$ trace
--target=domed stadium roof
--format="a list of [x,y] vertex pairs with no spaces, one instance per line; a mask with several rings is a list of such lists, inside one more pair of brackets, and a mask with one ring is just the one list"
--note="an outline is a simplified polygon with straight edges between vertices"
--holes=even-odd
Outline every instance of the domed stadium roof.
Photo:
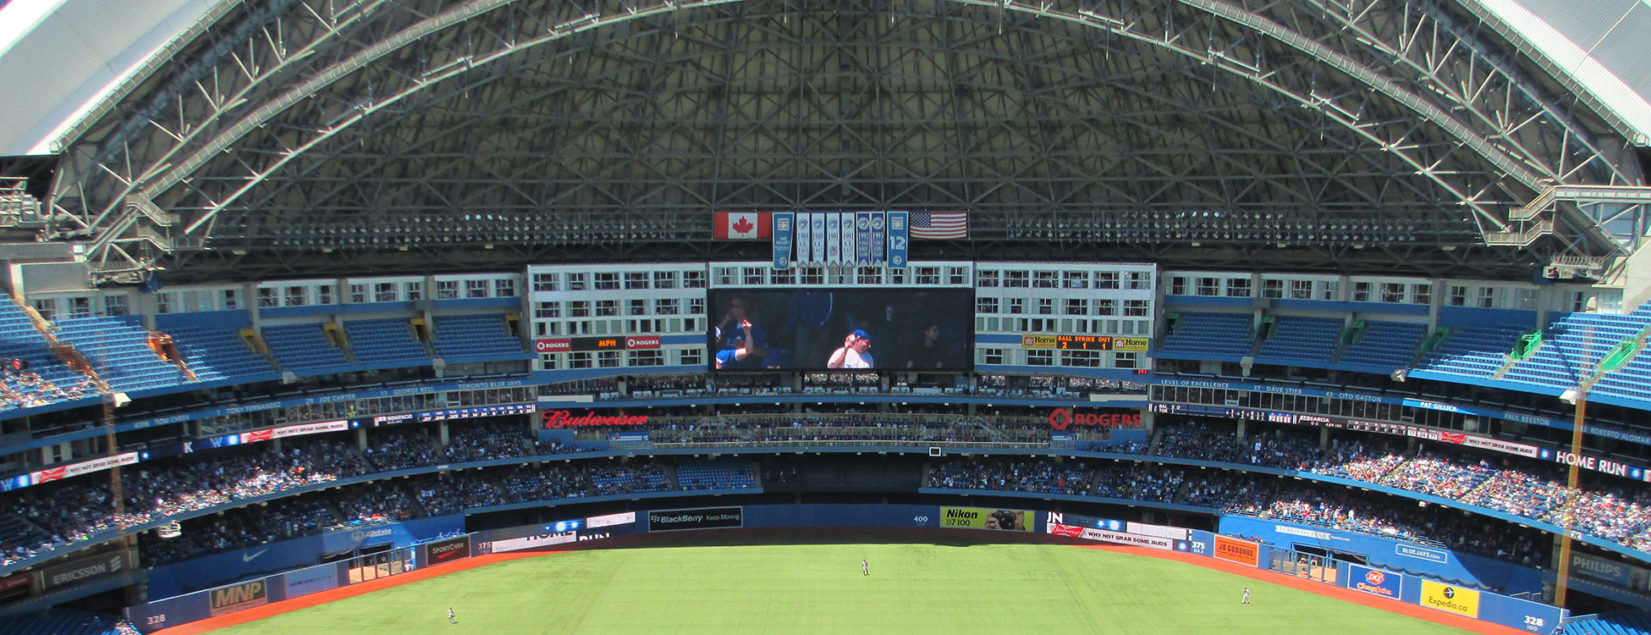
[[1479,2],[1003,1],[620,1],[326,2],[265,0],[217,5],[65,135],[44,239],[82,241],[103,280],[135,280],[157,265],[175,279],[462,269],[560,260],[765,257],[749,245],[710,241],[713,210],[962,210],[970,214],[970,241],[926,245],[915,257],[1140,259],[1181,267],[1245,267],[1519,277],[1546,266],[1594,279],[1612,276],[1646,231],[1644,148],[1628,114],[1581,96],[1576,83]]

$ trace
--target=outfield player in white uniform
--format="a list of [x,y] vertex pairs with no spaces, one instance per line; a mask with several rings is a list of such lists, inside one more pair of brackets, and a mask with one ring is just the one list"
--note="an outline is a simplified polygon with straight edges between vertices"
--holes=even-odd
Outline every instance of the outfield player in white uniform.
[[1246,587],[1243,591],[1241,602],[1241,604],[1250,604],[1250,590]]
[[869,560],[862,560],[862,570],[863,576],[869,576]]
[[450,607],[447,611],[447,616],[450,624],[456,624],[456,619],[454,610]]

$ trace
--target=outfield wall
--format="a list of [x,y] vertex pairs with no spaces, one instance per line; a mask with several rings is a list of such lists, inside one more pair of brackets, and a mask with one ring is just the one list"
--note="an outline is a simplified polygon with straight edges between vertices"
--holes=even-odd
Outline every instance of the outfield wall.
[[[837,528],[931,530],[939,537],[954,529],[1106,543],[1192,554],[1265,570],[1271,561],[1273,545],[1205,531],[1065,513],[1020,509],[970,506],[797,504],[793,505],[738,505],[649,509],[478,532],[462,536],[444,537],[359,559],[303,568],[130,607],[126,616],[145,633],[258,606],[479,555],[520,551],[549,551],[602,546],[612,539],[709,531],[768,529]],[[1532,632],[1551,633],[1564,613],[1556,607],[1449,584],[1398,571],[1337,562],[1335,585]],[[201,569],[201,561],[224,556],[244,557],[241,551],[174,566],[173,575]],[[291,542],[269,546],[273,563],[289,557],[275,552]],[[304,547],[295,547],[294,559],[306,554]]]
[[150,571],[148,591],[151,597],[170,597],[205,587],[246,580],[257,576],[318,564],[331,555],[348,553],[360,548],[388,545],[407,546],[445,534],[463,533],[464,517],[461,513],[444,516],[392,523],[346,527],[316,535],[249,548],[215,554],[179,563],[154,568]]
[[1371,535],[1338,531],[1324,527],[1251,517],[1226,515],[1220,519],[1220,533],[1256,538],[1265,543],[1287,548],[1302,546],[1362,557],[1372,566],[1455,583],[1462,586],[1497,589],[1508,594],[1539,593],[1543,590],[1543,570],[1449,549],[1445,547]]

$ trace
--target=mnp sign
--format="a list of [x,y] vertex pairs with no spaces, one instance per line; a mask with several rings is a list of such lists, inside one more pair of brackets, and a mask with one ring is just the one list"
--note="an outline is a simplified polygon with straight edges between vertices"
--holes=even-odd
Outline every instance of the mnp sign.
[[211,614],[215,616],[263,605],[268,602],[267,587],[264,579],[252,581],[213,589],[209,592]]

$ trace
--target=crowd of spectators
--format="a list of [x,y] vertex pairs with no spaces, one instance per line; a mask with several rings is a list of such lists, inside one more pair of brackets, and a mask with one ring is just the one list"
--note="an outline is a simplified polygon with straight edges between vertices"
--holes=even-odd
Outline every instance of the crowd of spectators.
[[[1368,435],[1333,438],[1320,450],[1318,429],[1253,425],[1241,442],[1229,425],[1165,419],[1150,444],[1113,450],[1233,464],[1233,470],[1206,470],[1128,461],[961,459],[937,462],[924,478],[927,487],[1048,493],[1195,506],[1447,545],[1510,558],[1535,558],[1523,542],[1497,541],[1481,529],[1445,524],[1428,514],[1417,517],[1414,499],[1350,497],[1352,491],[1321,484],[1309,486],[1243,470],[1242,466],[1262,466],[1325,475],[1420,493],[1549,523],[1574,522],[1579,531],[1641,550],[1651,547],[1651,501],[1642,488],[1591,482],[1572,500],[1555,465],[1490,456],[1408,449],[1404,440]],[[454,424],[444,446],[434,425],[367,429],[365,448],[359,447],[355,432],[233,447],[147,462],[123,470],[124,511],[115,515],[107,480],[83,478],[8,493],[8,506],[22,522],[0,535],[5,564],[108,531],[356,476],[437,465],[549,455],[572,449],[540,441],[520,419]],[[517,465],[477,472],[428,474],[377,489],[341,488],[323,502],[301,506],[312,497],[300,495],[278,512],[240,513],[256,522],[256,531],[233,526],[200,531],[189,553],[347,526],[451,513],[477,507],[610,494],[701,489],[705,482],[678,483],[662,464],[570,461],[535,467]],[[1047,439],[1047,423],[1014,424],[1017,412],[997,413],[994,425],[947,417],[867,412],[748,415],[726,419],[711,411],[692,424],[656,428],[650,434],[687,443],[790,443]],[[764,473],[795,479],[795,471],[770,464]]]
[[75,383],[61,386],[47,379],[38,373],[28,369],[15,369],[8,366],[0,370],[0,410],[32,407],[76,399],[96,393],[96,388],[90,377],[82,375]]
[[1320,487],[1309,487],[1262,474],[1232,470],[1202,470],[1189,467],[1108,461],[998,458],[948,458],[932,464],[925,477],[926,486],[939,488],[1077,495],[1125,503],[1138,501],[1210,508],[1226,513],[1269,518],[1438,545],[1530,565],[1543,564],[1547,542],[1539,531],[1508,524],[1507,531],[1488,531],[1465,512],[1442,513],[1416,507],[1413,502],[1388,495],[1349,489],[1330,490]]

